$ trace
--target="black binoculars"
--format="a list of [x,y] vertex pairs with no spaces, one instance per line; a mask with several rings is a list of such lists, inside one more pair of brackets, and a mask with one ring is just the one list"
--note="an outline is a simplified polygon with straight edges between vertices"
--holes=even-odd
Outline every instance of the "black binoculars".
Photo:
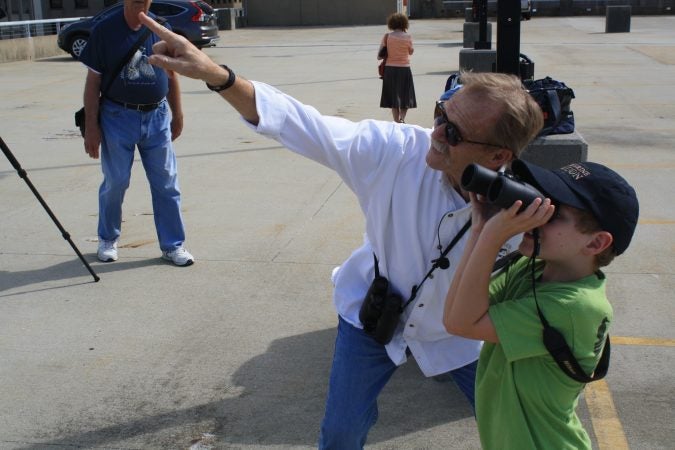
[[359,313],[359,318],[363,325],[365,332],[370,335],[379,343],[385,345],[390,342],[396,329],[402,309],[402,298],[398,295],[389,292],[389,283],[386,277],[376,276],[371,284],[365,297]]
[[545,195],[531,185],[515,178],[514,176],[503,172],[496,172],[474,163],[471,163],[464,171],[461,178],[461,185],[464,190],[482,195],[490,203],[503,209],[511,207],[515,201],[520,200],[523,202],[521,210],[525,208],[537,198],[545,199]]

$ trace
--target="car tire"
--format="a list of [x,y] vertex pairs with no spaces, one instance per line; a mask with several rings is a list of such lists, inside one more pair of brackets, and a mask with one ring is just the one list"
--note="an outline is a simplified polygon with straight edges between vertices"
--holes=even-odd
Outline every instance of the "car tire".
[[88,36],[81,35],[77,35],[72,38],[69,45],[70,52],[71,56],[75,59],[79,59],[79,57],[82,51],[87,44],[88,40]]

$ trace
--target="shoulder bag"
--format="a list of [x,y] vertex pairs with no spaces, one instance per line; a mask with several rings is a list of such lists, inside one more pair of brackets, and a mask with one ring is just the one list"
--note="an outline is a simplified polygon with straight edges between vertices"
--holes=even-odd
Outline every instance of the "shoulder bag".
[[388,32],[384,37],[384,46],[380,49],[378,53],[378,57],[383,58],[381,62],[378,66],[378,74],[380,79],[384,78],[383,77],[387,58],[388,57],[387,42]]

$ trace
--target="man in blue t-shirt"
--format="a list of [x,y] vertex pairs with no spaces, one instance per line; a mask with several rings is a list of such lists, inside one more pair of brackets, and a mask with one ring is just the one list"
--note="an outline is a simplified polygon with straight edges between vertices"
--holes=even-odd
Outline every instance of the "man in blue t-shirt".
[[[87,125],[84,138],[85,151],[92,158],[99,159],[99,145],[104,179],[99,189],[98,258],[105,263],[117,260],[117,244],[121,231],[123,197],[129,184],[135,149],[137,146],[151,189],[155,226],[163,258],[179,266],[188,266],[194,262],[193,256],[183,247],[185,232],[180,210],[180,192],[177,177],[176,157],[171,143],[182,133],[183,121],[178,76],[148,63],[148,58],[152,53],[152,45],[160,39],[152,33],[140,44],[140,39],[146,29],[137,18],[140,11],[147,13],[152,0],[124,0],[123,8],[117,8],[95,26],[80,59],[88,68],[84,91],[84,101]],[[120,63],[133,46],[139,47],[118,72]]]

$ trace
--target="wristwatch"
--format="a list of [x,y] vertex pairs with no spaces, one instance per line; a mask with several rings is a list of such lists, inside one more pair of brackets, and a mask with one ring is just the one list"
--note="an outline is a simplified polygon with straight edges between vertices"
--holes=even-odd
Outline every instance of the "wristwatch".
[[207,88],[211,90],[216,92],[220,92],[225,90],[229,88],[235,83],[236,77],[234,71],[225,65],[219,65],[228,71],[229,75],[228,80],[224,84],[217,86],[211,85],[208,83],[206,83]]

